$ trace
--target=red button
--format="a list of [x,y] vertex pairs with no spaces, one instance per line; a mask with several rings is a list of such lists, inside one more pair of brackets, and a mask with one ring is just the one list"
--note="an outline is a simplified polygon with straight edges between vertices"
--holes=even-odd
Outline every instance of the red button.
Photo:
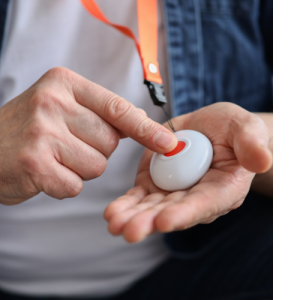
[[163,154],[167,157],[174,156],[174,155],[179,153],[180,152],[185,148],[186,144],[185,142],[179,141],[175,149],[168,153]]

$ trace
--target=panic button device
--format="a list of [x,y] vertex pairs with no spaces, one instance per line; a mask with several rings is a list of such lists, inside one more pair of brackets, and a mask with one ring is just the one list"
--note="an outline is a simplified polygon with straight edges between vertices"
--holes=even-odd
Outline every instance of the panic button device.
[[191,130],[181,130],[183,131],[174,132],[178,140],[178,144],[176,148],[169,153],[163,154],[154,153],[150,165],[150,174],[155,185],[164,190],[169,191],[174,191],[188,189],[194,185],[203,177],[210,167],[213,155],[213,148],[208,138],[201,133]]
[[182,141],[178,141],[178,144],[176,148],[170,152],[165,154],[163,154],[167,157],[173,156],[178,153],[182,151],[185,148],[186,144],[186,143]]

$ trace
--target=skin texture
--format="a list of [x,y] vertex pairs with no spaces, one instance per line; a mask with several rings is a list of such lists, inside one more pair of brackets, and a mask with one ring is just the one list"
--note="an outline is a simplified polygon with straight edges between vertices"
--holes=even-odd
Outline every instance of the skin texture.
[[187,190],[173,192],[169,193],[156,187],[152,181],[149,170],[151,158],[153,154],[152,150],[146,149],[140,162],[134,188],[130,189],[127,193],[110,204],[103,215],[108,222],[108,230],[114,235],[123,235],[128,242],[138,242],[154,232],[168,232],[185,229],[200,223],[205,224],[212,222],[217,218],[240,206],[248,192],[255,174],[267,172],[271,168],[272,162],[272,155],[268,147],[269,137],[268,130],[262,118],[245,110],[235,104],[222,102],[211,105],[199,110],[173,119],[174,126],[177,131],[189,129],[201,132],[209,138],[213,146],[214,155],[210,169],[195,186]]
[[83,186],[83,180],[88,180],[98,177],[104,172],[108,158],[116,148],[121,137],[130,137],[151,150],[163,153],[173,150],[176,146],[177,140],[174,134],[164,127],[148,118],[145,113],[117,95],[65,68],[57,67],[49,71],[31,87],[23,93],[0,108],[0,203],[8,205],[20,203],[36,195],[42,191],[52,197],[59,199],[78,196]]
[[[251,188],[254,191],[262,194],[269,197],[273,197],[273,164],[272,166],[267,172],[260,174],[256,174],[254,178],[252,183]],[[264,122],[268,130],[269,138],[269,140],[268,147],[272,154],[273,154],[273,113],[257,113],[256,115],[261,118]]]

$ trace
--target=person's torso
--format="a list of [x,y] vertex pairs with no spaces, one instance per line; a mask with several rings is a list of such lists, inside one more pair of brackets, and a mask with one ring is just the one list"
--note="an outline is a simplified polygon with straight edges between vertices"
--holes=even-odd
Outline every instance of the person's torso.
[[[107,230],[107,224],[102,215],[107,205],[133,187],[137,168],[143,149],[141,145],[128,138],[120,141],[119,146],[109,159],[106,170],[100,178],[84,183],[84,189],[77,198],[60,201],[51,198],[42,193],[20,205],[0,208],[0,287],[17,293],[36,295],[108,295],[123,290],[167,257],[160,235],[153,235],[141,243],[133,245],[127,244],[122,237],[112,237]],[[146,87],[143,83],[143,75],[141,63],[133,42],[114,29],[97,21],[84,10],[79,1],[69,0],[42,1],[38,0],[15,0],[11,2],[1,59],[0,78],[0,106],[24,91],[49,69],[56,66],[62,66],[70,69],[116,93],[147,112],[149,117],[161,123],[165,121],[163,110],[153,106]],[[97,1],[103,10],[112,21],[128,26],[137,34],[136,0],[131,0]],[[160,51],[160,63],[162,75],[166,75],[164,53]],[[163,27],[160,19],[160,42],[163,42]]]
[[[251,111],[270,111],[272,107],[272,76],[268,68],[262,31],[260,27],[261,8],[266,2],[270,4],[271,0],[188,0],[180,1],[174,0],[162,0],[165,18],[167,43],[169,78],[171,87],[170,94],[173,103],[172,108],[173,115],[177,115],[192,111],[215,102],[224,101],[233,102]],[[2,85],[0,92],[1,96],[3,86],[9,87],[16,84],[9,76]],[[5,62],[5,50],[1,60]],[[83,48],[85,44],[83,42],[79,49]],[[89,77],[83,69],[83,75]]]

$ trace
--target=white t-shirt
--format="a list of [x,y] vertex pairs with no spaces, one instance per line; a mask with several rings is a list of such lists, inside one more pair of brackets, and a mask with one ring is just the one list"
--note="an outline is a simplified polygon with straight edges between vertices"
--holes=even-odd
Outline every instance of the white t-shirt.
[[[0,289],[29,295],[88,296],[102,296],[117,293],[127,288],[134,282],[155,267],[167,257],[161,235],[155,234],[139,244],[127,244],[122,237],[112,237],[107,231],[107,223],[102,217],[104,210],[109,203],[133,187],[138,163],[143,151],[143,147],[131,139],[121,140],[118,147],[109,160],[104,174],[99,178],[85,183],[82,193],[76,198],[59,201],[51,198],[42,193],[24,203],[14,206],[0,206]],[[116,93],[147,112],[149,117],[161,123],[165,121],[163,111],[153,105],[146,87],[142,84],[143,78],[141,63],[133,42],[120,33],[96,20],[87,13],[77,0],[53,0],[49,1],[31,0],[11,0],[1,60],[0,75],[0,106],[21,93],[35,82],[49,69],[56,66],[64,66]],[[137,34],[136,0],[99,0],[98,2],[106,15],[114,22],[128,26]],[[159,35],[160,39],[160,67],[162,75],[165,80],[166,70],[163,39],[163,25],[160,17]]]

